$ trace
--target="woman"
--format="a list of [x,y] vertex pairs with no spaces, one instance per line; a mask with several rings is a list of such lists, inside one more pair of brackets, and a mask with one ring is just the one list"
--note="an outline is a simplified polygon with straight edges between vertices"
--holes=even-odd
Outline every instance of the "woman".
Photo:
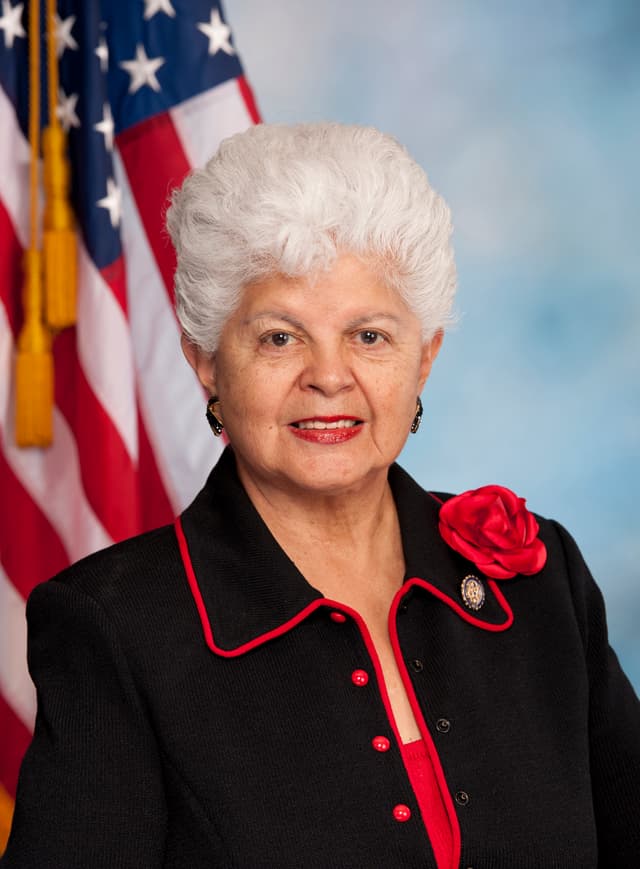
[[494,485],[453,498],[425,492],[394,463],[407,437],[421,422],[420,394],[438,353],[450,314],[455,282],[448,209],[398,143],[372,129],[320,124],[291,127],[259,126],[226,141],[204,170],[194,172],[173,199],[167,222],[178,254],[176,289],[184,352],[210,397],[206,414],[216,435],[224,431],[230,443],[199,496],[175,524],[93,555],[34,591],[29,604],[30,664],[40,697],[36,734],[23,766],[6,867],[342,867],[415,867],[505,869],[631,867],[640,852],[640,708],[607,642],[602,599],[570,536],[554,522],[534,518],[515,494]]

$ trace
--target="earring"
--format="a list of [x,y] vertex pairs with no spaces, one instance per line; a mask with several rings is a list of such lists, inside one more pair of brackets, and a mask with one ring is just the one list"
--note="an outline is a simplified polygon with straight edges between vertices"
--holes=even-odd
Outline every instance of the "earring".
[[219,401],[218,396],[213,396],[207,401],[206,414],[207,420],[215,436],[219,437],[222,433],[224,426],[223,422],[220,419],[214,412],[214,407]]
[[414,418],[411,425],[410,431],[415,434],[418,430],[420,426],[423,413],[423,406],[420,397],[417,397],[416,412]]

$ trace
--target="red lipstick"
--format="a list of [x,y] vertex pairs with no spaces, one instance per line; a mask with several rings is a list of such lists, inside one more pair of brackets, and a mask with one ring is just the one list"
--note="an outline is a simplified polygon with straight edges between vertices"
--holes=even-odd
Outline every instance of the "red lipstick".
[[289,427],[294,436],[311,443],[330,445],[343,443],[355,437],[362,429],[362,420],[356,417],[343,415],[336,416],[317,416],[301,419],[291,423]]

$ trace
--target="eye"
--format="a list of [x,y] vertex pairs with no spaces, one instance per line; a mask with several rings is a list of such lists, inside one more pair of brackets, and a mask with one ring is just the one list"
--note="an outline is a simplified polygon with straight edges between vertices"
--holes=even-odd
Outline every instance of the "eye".
[[386,340],[384,336],[379,332],[375,330],[371,330],[364,330],[358,333],[359,338],[362,343],[368,346],[373,346]]
[[286,332],[274,332],[266,335],[261,338],[261,343],[278,348],[285,347],[293,342],[293,336]]

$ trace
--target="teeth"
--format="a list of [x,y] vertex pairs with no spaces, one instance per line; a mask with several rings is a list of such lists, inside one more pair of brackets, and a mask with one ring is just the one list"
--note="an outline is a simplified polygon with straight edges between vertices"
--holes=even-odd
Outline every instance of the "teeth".
[[356,425],[358,421],[354,420],[343,419],[333,422],[326,422],[314,420],[296,423],[296,426],[300,429],[324,430],[348,428]]

